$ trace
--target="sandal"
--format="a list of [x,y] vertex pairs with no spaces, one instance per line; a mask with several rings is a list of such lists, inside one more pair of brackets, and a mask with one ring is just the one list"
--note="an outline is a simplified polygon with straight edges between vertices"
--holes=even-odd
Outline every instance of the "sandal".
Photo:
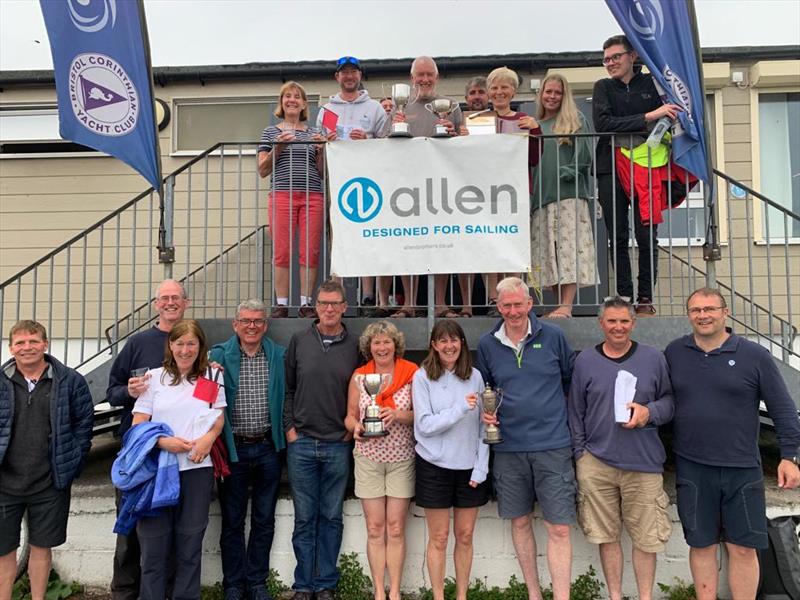
[[473,314],[471,310],[467,310],[463,309],[457,315],[461,318],[472,318]]
[[391,318],[414,318],[418,316],[417,311],[412,307],[403,306],[392,315],[391,314]]
[[572,314],[571,307],[563,305],[561,305],[550,312],[543,315],[543,318],[563,319],[567,319],[572,318]]
[[461,315],[453,309],[449,307],[444,307],[434,314],[435,318],[457,318]]

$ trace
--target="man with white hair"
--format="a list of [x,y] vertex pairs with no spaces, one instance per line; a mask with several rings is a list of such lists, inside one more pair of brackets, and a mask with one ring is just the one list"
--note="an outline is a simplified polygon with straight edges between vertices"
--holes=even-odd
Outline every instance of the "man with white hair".
[[[451,101],[455,108],[446,119],[441,119],[424,107],[435,99],[446,98],[438,94],[437,87],[439,76],[438,68],[433,58],[426,56],[419,56],[412,62],[410,74],[411,82],[411,97],[402,114],[393,110],[391,123],[405,122],[409,123],[409,131],[413,137],[429,137],[434,135],[436,124],[443,124],[451,136],[457,136],[463,121],[461,112],[457,102]],[[417,287],[416,276],[401,276],[404,292],[404,306],[392,316],[395,317],[416,317],[416,305]],[[447,307],[445,300],[446,290],[449,276],[443,274],[435,276],[435,301],[437,308],[436,317],[456,317],[460,315]]]
[[497,307],[503,319],[479,340],[476,364],[488,386],[502,389],[503,401],[496,416],[483,415],[484,423],[500,425],[503,442],[494,446],[494,484],[498,499],[499,517],[511,519],[512,538],[530,600],[542,600],[536,558],[536,544],[531,523],[535,501],[540,505],[547,534],[547,559],[555,600],[568,600],[570,593],[572,552],[569,527],[576,521],[575,494],[576,487],[565,398],[570,385],[574,356],[562,330],[556,326],[539,320],[531,311],[533,305],[528,286],[518,277],[507,277],[497,284]]

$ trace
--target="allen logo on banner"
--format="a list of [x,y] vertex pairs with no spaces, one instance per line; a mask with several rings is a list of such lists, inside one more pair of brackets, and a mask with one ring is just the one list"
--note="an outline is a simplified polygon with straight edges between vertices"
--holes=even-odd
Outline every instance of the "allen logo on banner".
[[60,136],[116,157],[135,169],[158,191],[161,186],[161,168],[152,92],[152,82],[148,42],[143,6],[140,0],[40,0],[52,52],[58,101]]
[[356,143],[334,142],[326,145],[331,195],[331,220],[332,232],[331,273],[340,276],[356,276],[453,273],[528,272],[530,268],[528,147],[527,135],[464,136],[445,140],[418,138],[407,140],[371,139]]

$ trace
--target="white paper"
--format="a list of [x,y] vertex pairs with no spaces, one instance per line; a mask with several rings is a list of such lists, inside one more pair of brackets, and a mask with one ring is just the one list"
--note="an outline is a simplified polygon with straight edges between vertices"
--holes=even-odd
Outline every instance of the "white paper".
[[620,423],[627,423],[630,419],[632,411],[626,406],[633,401],[636,390],[637,377],[631,373],[624,370],[619,370],[615,383],[614,404],[615,422]]

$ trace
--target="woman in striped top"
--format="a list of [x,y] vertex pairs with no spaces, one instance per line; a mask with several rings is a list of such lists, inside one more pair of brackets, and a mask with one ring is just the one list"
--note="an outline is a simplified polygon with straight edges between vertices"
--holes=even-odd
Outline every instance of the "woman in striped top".
[[[277,302],[271,313],[271,317],[287,317],[288,313],[291,245],[298,235],[299,263],[301,267],[299,317],[316,317],[311,298],[310,291],[316,280],[324,215],[323,182],[322,178],[324,157],[322,144],[308,142],[323,142],[327,139],[318,130],[307,126],[308,106],[306,92],[299,83],[290,80],[281,87],[275,116],[284,119],[278,125],[264,128],[258,150],[258,173],[263,179],[272,173],[272,183],[268,209],[270,230],[273,241],[274,282]],[[335,139],[335,133],[329,137]]]

